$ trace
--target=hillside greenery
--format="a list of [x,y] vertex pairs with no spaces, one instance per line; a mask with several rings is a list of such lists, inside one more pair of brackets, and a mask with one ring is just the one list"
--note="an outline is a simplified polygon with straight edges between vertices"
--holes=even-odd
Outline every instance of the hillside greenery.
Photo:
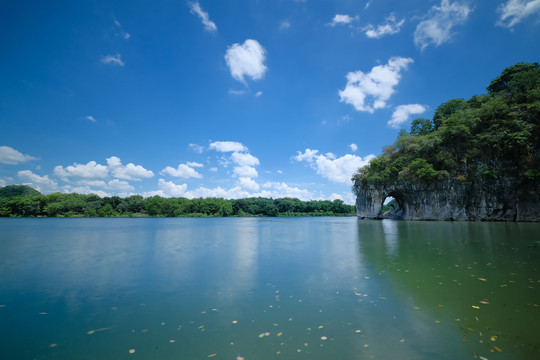
[[355,207],[338,200],[302,201],[295,198],[270,199],[266,198],[251,198],[228,200],[221,198],[166,198],[155,196],[147,198],[137,195],[123,198],[116,196],[102,198],[95,194],[57,193],[44,195],[31,188],[24,191],[38,194],[6,196],[0,197],[0,217],[151,217],[215,217],[238,216],[343,216],[355,214]]
[[436,182],[450,179],[461,182],[471,182],[482,179],[486,181],[508,178],[512,179],[520,186],[535,186],[540,180],[540,67],[538,63],[519,63],[506,69],[488,85],[486,94],[465,99],[454,99],[440,105],[436,110],[432,119],[419,118],[413,121],[409,132],[402,130],[394,144],[384,148],[381,155],[373,159],[353,176],[353,182],[364,184],[389,183],[398,181],[415,182]]

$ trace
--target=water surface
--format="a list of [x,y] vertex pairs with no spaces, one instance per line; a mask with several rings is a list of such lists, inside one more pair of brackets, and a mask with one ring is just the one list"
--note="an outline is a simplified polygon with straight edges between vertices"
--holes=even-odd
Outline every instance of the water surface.
[[540,357],[540,341],[537,333],[540,323],[540,277],[538,273],[540,247],[528,247],[537,241],[540,224],[360,221],[355,218],[213,218],[209,219],[0,219],[0,352],[2,359],[225,359],[442,359],[532,359]]

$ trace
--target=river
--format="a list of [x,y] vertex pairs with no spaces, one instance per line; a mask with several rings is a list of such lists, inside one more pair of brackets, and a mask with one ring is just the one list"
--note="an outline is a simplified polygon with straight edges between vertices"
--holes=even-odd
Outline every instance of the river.
[[293,218],[119,219],[0,219],[0,354],[2,359],[260,359],[540,359],[540,272],[540,224],[502,223],[372,221],[327,217],[323,218]]

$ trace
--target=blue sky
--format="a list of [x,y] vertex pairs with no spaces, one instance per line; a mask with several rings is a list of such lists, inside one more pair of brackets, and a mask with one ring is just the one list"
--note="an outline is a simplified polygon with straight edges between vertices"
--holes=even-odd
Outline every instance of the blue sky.
[[281,197],[288,196],[304,199],[340,199],[353,204],[350,179],[355,170],[395,140],[399,131],[417,117],[430,117],[443,101],[485,93],[485,87],[506,67],[519,62],[538,62],[540,57],[540,0],[500,0],[318,1],[312,0],[82,1],[3,1],[0,6],[0,185],[29,184],[44,193],[71,192],[126,196],[133,194],[171,196],[237,198],[251,196]]

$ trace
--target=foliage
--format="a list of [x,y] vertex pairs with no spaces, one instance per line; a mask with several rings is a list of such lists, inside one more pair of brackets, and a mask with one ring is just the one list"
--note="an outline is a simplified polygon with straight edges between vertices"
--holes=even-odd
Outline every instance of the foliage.
[[26,185],[9,185],[4,187],[0,188],[0,197],[26,196],[33,196],[41,194],[36,190]]
[[72,193],[68,194],[55,193],[47,195],[43,195],[36,191],[38,195],[32,196],[13,196],[0,198],[0,217],[20,217],[24,216],[41,217],[138,217],[142,216],[165,217],[215,217],[238,216],[342,216],[354,214],[355,210],[354,206],[346,205],[340,200],[303,201],[293,198],[270,199],[261,197],[232,200],[220,198],[198,198],[194,199],[180,198],[163,198],[159,196],[150,197],[146,199],[139,195],[122,198],[114,196],[102,198],[94,194],[85,195]]
[[435,182],[450,178],[463,182],[478,179],[489,181],[504,177],[516,179],[518,184],[531,184],[539,179],[540,169],[540,67],[538,63],[529,64],[519,63],[504,70],[487,88],[488,94],[473,97],[469,100],[453,99],[441,105],[437,108],[431,121],[427,119],[417,119],[412,122],[410,133],[402,130],[394,144],[384,148],[383,153],[357,172],[352,179],[357,182],[370,183],[405,181]]

